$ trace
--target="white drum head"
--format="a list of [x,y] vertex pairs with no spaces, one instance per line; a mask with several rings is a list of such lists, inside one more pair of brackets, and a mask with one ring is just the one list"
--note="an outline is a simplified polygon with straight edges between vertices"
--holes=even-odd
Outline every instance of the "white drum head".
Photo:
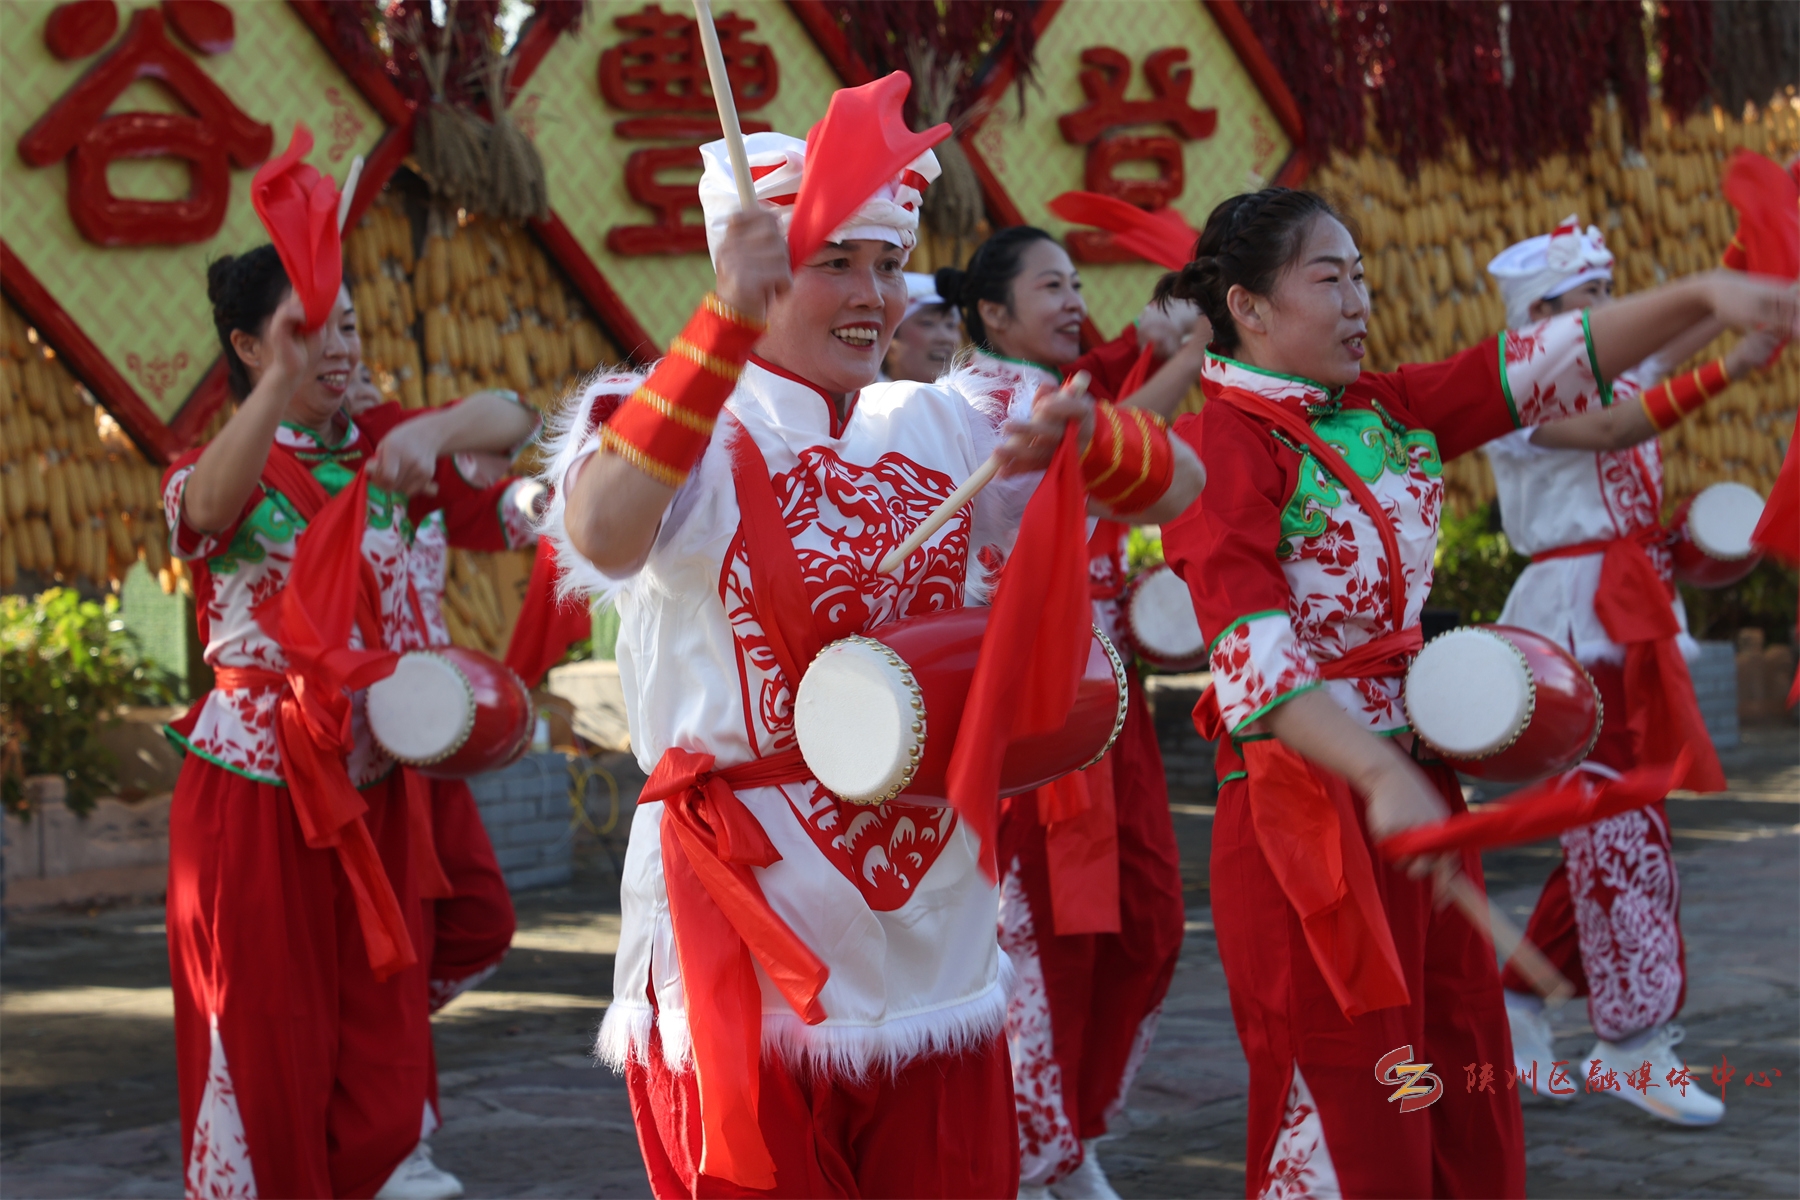
[[1753,550],[1749,539],[1762,515],[1765,502],[1755,490],[1737,482],[1721,482],[1709,486],[1697,494],[1688,511],[1686,524],[1689,535],[1698,548],[1711,557],[1724,560],[1740,560],[1750,556]]
[[472,728],[476,708],[471,687],[459,669],[448,658],[426,651],[403,654],[393,674],[368,688],[367,713],[372,735],[396,760],[413,765],[427,765],[442,760],[462,747]]
[[1158,657],[1173,660],[1190,659],[1203,654],[1207,648],[1187,585],[1173,570],[1163,566],[1147,572],[1139,581],[1133,592],[1128,617],[1133,635],[1139,645]]
[[916,774],[926,735],[922,695],[910,670],[892,649],[871,639],[853,636],[826,646],[805,672],[795,700],[795,734],[806,765],[827,790],[853,803],[878,804],[895,797]]
[[1503,636],[1483,628],[1463,627],[1444,633],[1422,647],[1405,679],[1404,698],[1407,714],[1415,732],[1440,753],[1456,758],[1477,759],[1494,754],[1512,744],[1529,720],[1536,693],[1529,667],[1521,652]]

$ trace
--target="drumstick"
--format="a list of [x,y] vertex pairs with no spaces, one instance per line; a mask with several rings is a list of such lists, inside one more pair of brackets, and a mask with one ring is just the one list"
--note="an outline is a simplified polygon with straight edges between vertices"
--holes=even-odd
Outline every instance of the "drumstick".
[[1542,953],[1504,914],[1490,898],[1484,896],[1464,874],[1452,866],[1446,871],[1440,871],[1437,880],[1440,891],[1446,893],[1476,928],[1487,935],[1501,956],[1502,963],[1515,962],[1520,972],[1552,1009],[1574,997],[1574,987]]
[[[957,488],[898,546],[882,559],[878,567],[878,573],[893,573],[934,534],[992,480],[999,468],[1001,462],[995,454],[991,456]],[[1091,378],[1087,371],[1078,371],[1063,388],[1063,392],[1075,395],[1085,394]]]
[[720,43],[710,8],[710,0],[693,0],[696,17],[709,77],[743,212],[755,212],[757,207],[744,141]]

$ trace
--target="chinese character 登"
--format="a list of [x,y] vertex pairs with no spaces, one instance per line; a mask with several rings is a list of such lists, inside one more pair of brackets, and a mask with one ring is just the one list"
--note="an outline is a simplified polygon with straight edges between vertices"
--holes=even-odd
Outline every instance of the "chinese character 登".
[[[623,255],[700,253],[706,250],[705,226],[683,223],[684,211],[700,207],[696,181],[666,181],[663,172],[691,172],[701,166],[700,143],[721,136],[695,17],[663,12],[657,4],[649,4],[639,12],[615,18],[615,25],[630,36],[602,52],[598,68],[600,92],[608,105],[634,115],[614,124],[620,138],[678,141],[682,144],[647,147],[630,154],[623,174],[629,195],[657,213],[654,224],[613,227],[607,235],[608,249]],[[715,19],[734,101],[740,113],[762,108],[777,96],[780,75],[772,48],[744,39],[756,23],[733,14],[721,14]],[[767,122],[742,121],[744,133],[768,131]]]
[[[1195,72],[1185,65],[1190,54],[1185,48],[1171,47],[1154,51],[1145,58],[1142,68],[1153,98],[1128,100],[1124,95],[1131,75],[1131,61],[1125,54],[1108,46],[1083,50],[1078,81],[1089,101],[1082,108],[1058,117],[1058,126],[1066,142],[1087,147],[1084,180],[1086,190],[1114,197],[1149,210],[1165,207],[1185,190],[1184,143],[1212,137],[1217,125],[1217,109],[1196,109],[1188,102]],[[1070,236],[1071,247],[1087,261],[1115,261],[1132,257],[1113,244],[1109,234],[1080,230]],[[1151,179],[1124,178],[1116,172],[1121,163],[1148,160],[1158,173]],[[1120,132],[1134,126],[1164,126],[1168,132],[1149,135]]]
[[[247,169],[266,159],[273,145],[273,129],[244,114],[209,75],[165,35],[163,12],[150,6],[134,12],[125,36],[46,111],[19,141],[20,156],[34,168],[68,159],[68,208],[75,226],[88,241],[107,246],[193,243],[209,239],[222,227],[231,195],[230,168]],[[189,195],[176,200],[150,200],[115,196],[107,180],[107,167],[120,159],[171,157],[187,160],[191,182]],[[155,78],[190,111],[183,113],[140,111],[108,113],[109,106],[140,78]],[[229,21],[218,40],[202,36],[199,49],[209,54],[230,49]],[[230,10],[213,6],[228,19]]]
[[1627,1073],[1625,1080],[1628,1085],[1646,1095],[1649,1087],[1662,1086],[1651,1079],[1652,1065],[1649,1061],[1644,1061],[1641,1066]]

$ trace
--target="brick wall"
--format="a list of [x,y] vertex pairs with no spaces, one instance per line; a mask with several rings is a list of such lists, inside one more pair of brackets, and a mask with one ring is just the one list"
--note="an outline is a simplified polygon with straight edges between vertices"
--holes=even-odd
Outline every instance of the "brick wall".
[[570,881],[572,835],[568,794],[570,783],[566,759],[559,752],[531,753],[505,769],[473,777],[468,781],[509,889],[515,891],[566,884]]

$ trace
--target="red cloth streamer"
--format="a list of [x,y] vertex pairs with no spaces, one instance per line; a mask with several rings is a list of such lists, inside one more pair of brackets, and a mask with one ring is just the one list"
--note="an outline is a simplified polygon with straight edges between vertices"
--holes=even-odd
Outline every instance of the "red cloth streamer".
[[301,161],[312,150],[313,138],[306,124],[297,122],[288,149],[259,169],[251,184],[251,202],[269,235],[294,290],[305,307],[307,331],[321,328],[334,304],[342,282],[342,259],[337,220],[339,194],[336,182]]
[[1069,424],[1050,466],[1026,507],[1014,549],[1003,569],[950,761],[946,790],[954,808],[981,840],[981,866],[990,880],[998,878],[994,851],[1000,770],[1005,751],[1014,738],[1049,733],[1061,727],[1073,703],[1090,644],[1092,614],[1089,596],[1085,501],[1076,451],[1076,426]]
[[257,609],[257,622],[281,644],[287,659],[286,688],[278,708],[277,735],[291,798],[309,848],[335,847],[350,883],[372,970],[380,980],[417,962],[395,894],[362,817],[367,807],[351,782],[345,761],[353,748],[350,693],[392,674],[398,655],[380,648],[351,649],[350,635],[373,579],[366,575],[362,547],[368,503],[367,473],[359,471],[354,481],[320,510],[300,535],[287,585]]
[[1678,752],[1686,765],[1675,777],[1675,785],[1702,791],[1723,791],[1726,780],[1701,717],[1692,684],[1678,645],[1679,625],[1669,604],[1667,585],[1639,542],[1620,538],[1607,544],[1594,609],[1609,637],[1625,648],[1625,685],[1629,699],[1627,721],[1639,760],[1651,764],[1667,763]]
[[795,1013],[810,1026],[826,1019],[819,997],[829,970],[769,905],[751,868],[770,866],[782,858],[734,789],[804,781],[811,777],[797,750],[715,772],[713,756],[671,748],[662,757],[643,788],[639,803],[666,802],[660,832],[663,868],[687,1007],[700,1100],[702,1132],[701,1172],[746,1188],[766,1190],[775,1187],[775,1167],[759,1127],[762,996],[754,965],[759,963]]
[[1674,762],[1637,768],[1616,780],[1597,781],[1591,774],[1575,772],[1519,792],[1506,802],[1478,812],[1455,815],[1443,821],[1409,829],[1378,842],[1378,850],[1388,860],[1400,860],[1420,855],[1472,850],[1535,841],[1661,800],[1689,767],[1689,753],[1685,748]]
[[1246,742],[1239,747],[1246,765],[1248,802],[1259,847],[1282,889],[1298,915],[1315,962],[1347,1019],[1381,1008],[1409,1004],[1409,993],[1356,812],[1356,801],[1346,780],[1317,768],[1275,739]]
[[553,542],[547,538],[540,538],[520,612],[505,653],[505,663],[531,688],[536,688],[547,671],[561,661],[569,646],[592,635],[592,619],[588,608],[577,598],[557,599],[556,581],[559,570]]
[[911,85],[910,75],[897,71],[868,84],[834,92],[825,117],[808,132],[805,165],[788,233],[791,262],[797,267],[885,183],[894,178],[919,155],[952,135],[950,124],[939,124],[919,134],[908,129],[902,108]]
[[1741,149],[1728,164],[1721,187],[1726,198],[1739,213],[1740,223],[1736,238],[1745,254],[1745,269],[1753,273],[1775,276],[1791,281],[1800,277],[1800,187],[1791,175],[1766,157]]
[[1105,230],[1111,234],[1118,245],[1168,270],[1179,270],[1189,262],[1199,235],[1176,210],[1168,207],[1147,211],[1117,198],[1084,191],[1069,191],[1055,197],[1046,205],[1050,212],[1064,220]]

